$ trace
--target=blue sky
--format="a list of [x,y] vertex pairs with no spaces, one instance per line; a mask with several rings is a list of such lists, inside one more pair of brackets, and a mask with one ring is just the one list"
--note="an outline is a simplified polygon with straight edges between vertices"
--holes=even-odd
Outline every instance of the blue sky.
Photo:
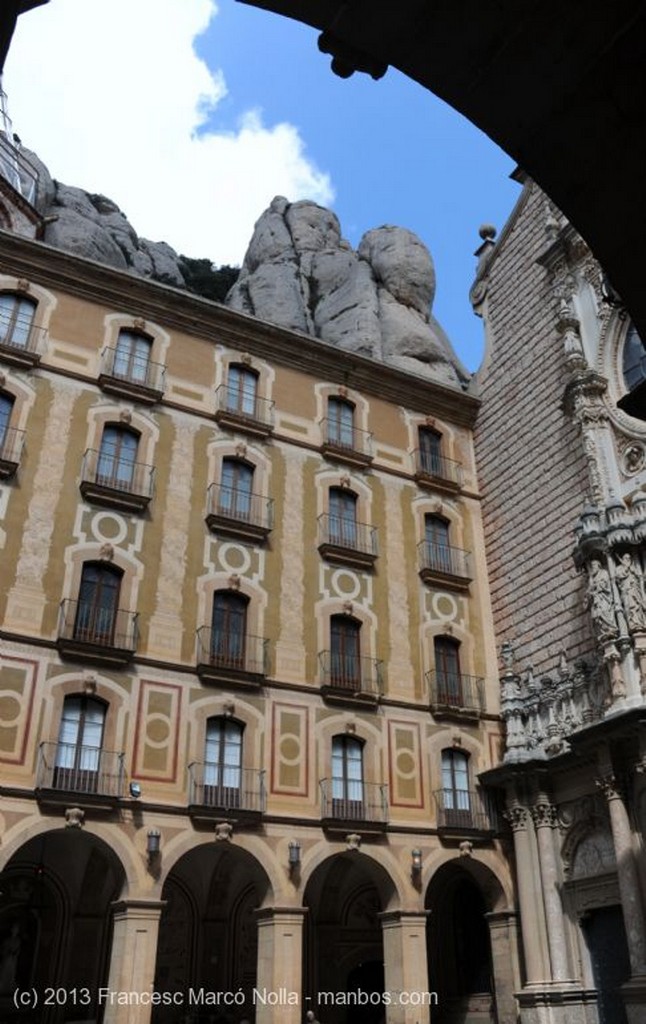
[[[411,228],[430,247],[438,282],[433,310],[468,368],[476,369],[483,351],[482,326],[468,305],[480,224],[489,221],[501,229],[517,198],[519,187],[508,179],[514,163],[464,118],[393,68],[378,82],[358,73],[345,82],[331,73],[328,56],[318,52],[316,30],[232,0],[198,0],[53,0],[21,17],[4,79],[16,128],[27,146],[36,150],[59,180],[110,195],[121,207],[141,235],[164,240],[188,255],[207,256],[219,263],[241,261],[254,221],[278,192],[291,200],[308,197],[332,207],[339,217],[344,235],[355,247],[365,230],[387,223]],[[115,49],[119,47],[119,68],[137,68],[137,75],[115,75]],[[101,27],[102,48],[86,45]],[[125,163],[119,142],[129,155]]]

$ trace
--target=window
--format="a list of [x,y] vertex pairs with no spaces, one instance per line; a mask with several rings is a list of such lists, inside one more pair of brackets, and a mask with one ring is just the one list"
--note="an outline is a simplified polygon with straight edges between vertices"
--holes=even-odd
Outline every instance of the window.
[[442,458],[441,451],[442,435],[438,432],[430,428],[424,427],[420,427],[419,432],[420,467],[423,473],[434,476],[442,476]]
[[120,330],[114,355],[113,372],[114,376],[133,382],[143,384],[147,382],[152,344],[152,340],[144,336],[128,330]]
[[442,752],[442,778],[443,802],[446,824],[469,827],[471,823],[471,811],[469,787],[468,755],[459,750],[445,748]]
[[218,717],[207,720],[204,777],[204,801],[206,805],[230,808],[239,807],[241,802],[242,763],[242,738],[243,728],[241,724],[225,717]]
[[442,517],[434,515],[425,515],[425,563],[428,568],[442,572],[450,573],[452,569],[451,560],[451,553],[449,543],[449,522]]
[[219,591],[214,594],[210,652],[211,663],[220,666],[239,669],[245,669],[246,633],[246,624],[248,600],[244,596],[227,591]]
[[5,445],[9,438],[9,425],[13,411],[14,403],[14,399],[12,396],[0,393],[0,459]]
[[258,384],[258,374],[254,371],[238,365],[230,365],[228,373],[226,397],[227,410],[251,417],[256,417],[256,411]]
[[31,299],[7,293],[0,295],[0,344],[16,348],[27,348],[29,343],[30,335],[37,303]]
[[437,687],[437,703],[446,704],[457,707],[461,707],[463,702],[462,695],[462,685],[459,662],[459,643],[451,638],[447,637],[436,637],[434,641],[435,667]]
[[122,575],[121,571],[109,565],[90,563],[86,563],[83,567],[74,627],[74,639],[107,646],[113,645],[117,623],[119,599]]
[[361,740],[349,735],[334,736],[332,742],[332,812],[334,817],[359,820],[364,817],[363,744]]
[[349,402],[341,398],[331,397],[328,401],[328,442],[351,449],[355,447],[354,434],[354,406]]
[[345,489],[337,488],[331,488],[329,494],[329,540],[331,544],[336,544],[344,547],[355,548],[357,544],[357,522],[356,518],[357,498],[355,494]]
[[355,689],[361,684],[360,634],[361,623],[346,615],[336,615],[331,617],[331,649],[330,680],[331,686],[344,687]]
[[623,352],[623,373],[626,386],[630,392],[646,379],[646,350],[634,325],[630,324],[624,343]]
[[126,428],[108,425],[104,429],[97,464],[96,483],[103,486],[126,491],[133,487],[139,438],[138,434]]
[[103,703],[93,698],[75,695],[65,698],[56,751],[53,788],[82,792],[97,792],[100,787],[100,765],[106,708]]
[[222,465],[222,470],[219,500],[219,513],[236,519],[247,520],[251,519],[252,505],[252,491],[254,472],[253,467],[246,463],[232,458],[224,458]]

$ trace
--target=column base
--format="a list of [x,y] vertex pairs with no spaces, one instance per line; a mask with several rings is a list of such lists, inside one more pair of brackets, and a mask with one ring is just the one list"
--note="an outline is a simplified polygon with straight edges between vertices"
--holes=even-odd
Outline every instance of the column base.
[[539,985],[524,988],[517,996],[520,1009],[520,1019],[523,1024],[599,1024],[596,989],[586,989],[565,985]]
[[627,1017],[629,1024],[642,1024],[646,1019],[646,975],[642,975],[631,978],[628,982],[621,986],[620,990],[623,998]]

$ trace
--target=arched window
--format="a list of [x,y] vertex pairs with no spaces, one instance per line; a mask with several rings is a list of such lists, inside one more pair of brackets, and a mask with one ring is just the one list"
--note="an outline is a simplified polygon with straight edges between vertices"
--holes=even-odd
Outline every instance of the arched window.
[[434,638],[435,673],[437,689],[436,699],[438,703],[458,707],[463,707],[462,681],[460,670],[459,653],[460,643],[451,637],[439,636]]
[[424,519],[425,533],[425,566],[433,570],[447,573],[451,573],[451,554],[449,542],[449,522],[441,516],[429,514]]
[[445,824],[466,827],[471,826],[471,802],[469,788],[469,774],[468,755],[460,750],[450,748],[442,751],[442,803],[445,814]]
[[85,563],[83,567],[73,633],[75,640],[110,646],[114,645],[118,623],[119,599],[122,576],[121,570],[103,563]]
[[13,396],[4,393],[0,393],[0,458],[2,458],[5,444],[9,439],[9,428],[14,406],[14,400]]
[[329,537],[330,543],[355,549],[357,545],[357,497],[354,493],[343,488],[331,488],[329,492]]
[[257,414],[258,373],[248,367],[232,364],[228,371],[226,396],[227,410],[255,418]]
[[363,741],[347,734],[334,736],[332,742],[332,804],[333,816],[342,818],[359,820],[365,817],[364,804],[363,751]]
[[24,349],[28,348],[37,303],[32,299],[9,293],[0,294],[0,345]]
[[113,375],[118,378],[140,384],[146,384],[148,380],[149,367],[152,348],[152,340],[146,336],[123,328],[119,333],[114,354]]
[[418,432],[419,444],[420,469],[425,473],[432,476],[442,476],[442,435],[437,431],[428,427],[420,427]]
[[646,379],[646,350],[634,325],[632,323],[628,329],[623,348],[623,373],[626,386],[630,392]]
[[103,431],[97,464],[96,483],[103,486],[126,491],[132,490],[135,480],[136,461],[139,443],[139,436],[136,432],[124,427],[113,425],[106,425]]
[[352,449],[356,448],[354,433],[354,404],[340,397],[329,397],[328,402],[328,422],[327,427],[328,441],[341,447]]
[[246,521],[250,519],[252,511],[252,495],[254,472],[253,467],[247,463],[235,458],[224,458],[222,465],[221,482],[219,496],[219,514]]
[[208,718],[206,732],[204,778],[204,801],[206,805],[227,808],[238,808],[241,804],[242,772],[242,743],[243,725],[225,716]]
[[227,668],[244,669],[246,662],[246,639],[248,598],[232,591],[218,591],[214,594],[212,618],[210,653],[211,664]]
[[80,792],[99,792],[103,790],[101,774],[101,758],[106,710],[105,703],[85,695],[72,695],[65,697],[56,750],[53,783],[54,788]]
[[333,686],[355,690],[360,686],[362,677],[361,668],[360,645],[360,637],[361,623],[348,615],[335,615],[331,617],[330,647],[331,651],[330,666],[330,681]]

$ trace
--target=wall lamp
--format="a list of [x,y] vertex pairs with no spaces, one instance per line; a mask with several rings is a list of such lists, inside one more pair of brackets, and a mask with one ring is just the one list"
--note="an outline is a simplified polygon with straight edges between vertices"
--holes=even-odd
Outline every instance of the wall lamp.
[[288,861],[290,872],[295,872],[300,867],[301,859],[301,845],[296,839],[289,842],[288,851]]
[[150,829],[147,833],[146,849],[149,863],[156,859],[160,852],[160,843],[161,835],[159,830],[155,829]]
[[411,872],[414,878],[419,878],[422,870],[422,851],[418,848],[413,848],[411,852]]

